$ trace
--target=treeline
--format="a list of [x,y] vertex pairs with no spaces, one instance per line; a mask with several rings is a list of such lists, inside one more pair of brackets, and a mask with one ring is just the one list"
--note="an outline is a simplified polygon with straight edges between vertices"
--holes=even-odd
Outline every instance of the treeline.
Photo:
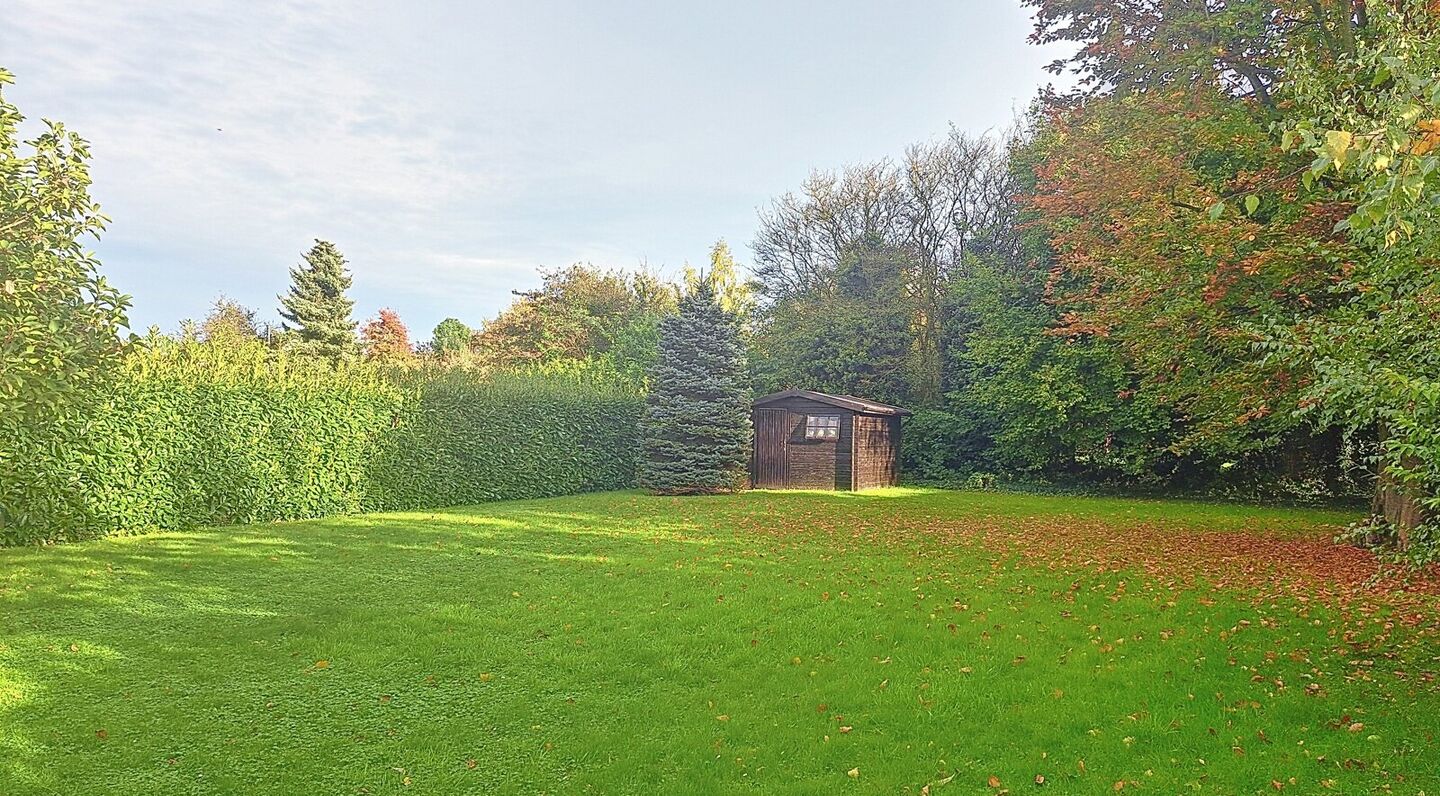
[[717,289],[722,306],[737,316],[749,316],[749,288],[726,242],[715,243],[704,267],[685,267],[678,284],[647,271],[633,272],[579,263],[541,272],[540,288],[514,292],[511,304],[473,328],[454,316],[439,322],[428,340],[415,340],[397,312],[383,307],[374,318],[357,324],[347,293],[351,282],[347,261],[334,244],[319,240],[292,272],[290,292],[281,297],[281,324],[260,322],[257,311],[221,295],[203,318],[182,320],[176,338],[224,347],[256,341],[286,355],[316,357],[334,362],[369,362],[401,367],[446,367],[488,373],[533,369],[604,371],[642,388],[657,357],[658,329],[663,318],[676,314],[682,295],[702,281]]
[[[419,345],[390,310],[361,326],[351,319],[346,265],[336,248],[320,241],[293,272],[279,329],[258,328],[252,311],[226,302],[181,333],[180,347],[260,346],[265,369],[287,356],[316,359],[337,372],[360,366],[397,373],[571,373],[640,393],[658,370],[659,331],[687,293],[706,292],[735,322],[757,392],[796,387],[862,395],[914,408],[903,445],[911,477],[946,482],[1057,484],[1326,499],[1373,489],[1377,520],[1362,530],[1370,540],[1397,540],[1415,559],[1440,555],[1440,550],[1440,246],[1440,14],[1430,0],[1251,2],[1024,0],[1035,16],[1034,42],[1071,42],[1077,55],[1054,66],[1076,75],[1077,91],[1042,94],[1008,134],[975,137],[957,131],[888,159],[818,173],[762,211],[749,279],[722,243],[677,286],[656,277],[578,266],[545,273],[543,284],[476,329],[449,318]],[[75,385],[105,379],[126,306],[76,241],[103,223],[88,197],[85,144],[57,125],[32,142],[36,156],[5,158],[4,248],[0,398],[9,435],[55,422],[74,404]],[[18,113],[0,99],[0,142],[15,153]],[[0,476],[15,472],[14,445],[0,445]]]
[[1440,549],[1431,515],[1440,505],[1440,272],[1436,216],[1440,145],[1440,40],[1435,3],[1415,0],[1230,3],[1027,0],[1036,17],[1034,41],[1075,43],[1078,55],[1053,67],[1077,75],[1078,91],[1042,96],[1013,132],[1000,138],[961,135],[912,148],[901,157],[819,173],[764,212],[754,251],[764,309],[756,325],[757,374],[765,388],[793,384],[864,394],[921,409],[905,433],[912,472],[931,477],[1094,483],[1322,497],[1374,486],[1379,522],[1366,533],[1398,533],[1418,557]]

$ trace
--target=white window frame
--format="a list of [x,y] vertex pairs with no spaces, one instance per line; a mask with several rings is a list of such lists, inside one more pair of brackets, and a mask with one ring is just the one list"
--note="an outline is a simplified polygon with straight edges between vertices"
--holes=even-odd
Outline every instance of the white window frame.
[[807,414],[805,422],[805,440],[836,441],[840,436],[840,415],[821,415]]

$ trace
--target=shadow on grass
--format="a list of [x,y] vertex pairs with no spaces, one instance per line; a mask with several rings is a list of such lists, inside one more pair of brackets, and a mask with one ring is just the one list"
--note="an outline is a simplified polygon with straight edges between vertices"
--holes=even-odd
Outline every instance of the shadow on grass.
[[[85,703],[115,704],[117,682],[140,690],[135,699],[163,699],[178,686],[187,703],[222,704],[239,682],[245,689],[271,675],[246,670],[248,656],[288,670],[304,668],[290,659],[319,656],[302,648],[347,626],[374,637],[377,657],[395,656],[403,667],[415,634],[442,624],[471,635],[495,632],[474,616],[474,606],[507,597],[514,572],[538,581],[563,582],[570,568],[624,567],[637,551],[653,556],[657,543],[688,551],[712,544],[694,523],[660,519],[646,512],[620,517],[555,508],[543,501],[432,512],[410,512],[119,537],[52,547],[0,550],[0,792],[14,793],[3,784],[23,782],[39,790],[62,791],[66,776],[45,762],[57,755],[99,753],[122,737],[119,716],[86,716]],[[216,667],[235,666],[237,671],[205,674]],[[163,671],[149,671],[156,661],[164,662]]]
[[[875,668],[874,683],[890,676],[890,655],[901,637],[954,667],[956,651],[973,656],[1025,627],[1050,628],[1024,643],[1093,651],[1088,622],[1163,621],[1146,606],[1108,600],[1116,575],[1094,572],[1088,559],[1054,572],[1053,544],[1069,540],[1079,553],[1124,537],[1137,542],[1164,524],[1199,531],[1275,528],[1320,535],[1313,515],[1252,507],[891,489],[856,493],[782,492],[676,499],[617,493],[119,538],[48,548],[0,551],[0,793],[66,790],[67,777],[90,782],[89,792],[194,789],[175,777],[204,769],[214,792],[246,790],[246,777],[309,765],[308,787],[345,767],[389,771],[404,733],[446,743],[494,732],[512,715],[528,719],[508,730],[527,761],[535,761],[536,725],[555,726],[568,697],[595,677],[608,688],[603,713],[641,716],[623,732],[655,732],[648,750],[663,749],[687,765],[684,748],[705,748],[716,712],[707,708],[685,743],[670,744],[675,705],[700,708],[716,687],[740,701],[754,690],[781,707],[802,690],[831,688],[805,672],[847,659],[854,694],[874,694],[876,712],[891,692],[859,680],[853,665]],[[957,545],[986,533],[1037,540],[1037,565],[1021,573],[1014,554]],[[1106,588],[1082,619],[1058,626],[1056,601],[1076,597],[1070,580]],[[1017,640],[974,671],[997,687],[1014,678],[1016,654],[1035,655]],[[1208,625],[1230,626],[1248,613],[1225,602],[1218,611],[1184,602]],[[483,670],[507,683],[532,678],[524,688],[486,689],[476,679]],[[621,755],[636,745],[632,737],[609,737],[605,755]],[[590,745],[608,726],[600,720],[573,734]],[[1044,536],[1045,523],[1082,525],[1057,538]],[[960,689],[966,678],[953,672],[935,687]],[[961,615],[952,603],[961,597],[974,607]]]

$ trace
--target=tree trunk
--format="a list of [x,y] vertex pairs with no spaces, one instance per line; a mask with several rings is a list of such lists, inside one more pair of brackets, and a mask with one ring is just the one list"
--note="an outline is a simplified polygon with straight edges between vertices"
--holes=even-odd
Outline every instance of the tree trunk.
[[[1406,493],[1404,485],[1387,472],[1382,461],[1377,477],[1375,493],[1372,499],[1371,514],[1383,518],[1396,529],[1398,546],[1403,550],[1408,547],[1411,531],[1425,520],[1424,511],[1418,499]],[[1408,469],[1419,466],[1419,462],[1413,458],[1402,461],[1402,466]]]

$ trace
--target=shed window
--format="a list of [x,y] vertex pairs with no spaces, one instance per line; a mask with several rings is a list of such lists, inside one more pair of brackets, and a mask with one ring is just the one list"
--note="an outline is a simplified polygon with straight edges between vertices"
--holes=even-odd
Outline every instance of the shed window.
[[830,415],[823,416],[815,415],[808,415],[806,421],[806,429],[805,438],[815,440],[833,440],[838,439],[840,430],[840,416]]

